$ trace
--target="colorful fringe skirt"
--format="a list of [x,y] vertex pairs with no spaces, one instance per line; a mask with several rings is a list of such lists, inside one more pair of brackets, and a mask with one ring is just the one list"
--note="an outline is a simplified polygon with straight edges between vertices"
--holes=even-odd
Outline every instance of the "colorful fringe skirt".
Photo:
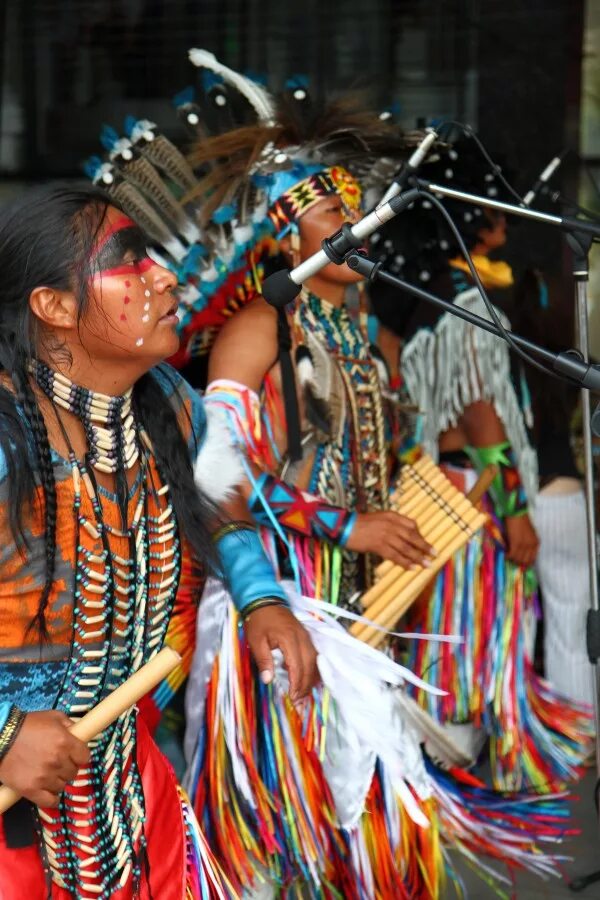
[[[471,723],[487,733],[493,785],[500,790],[547,792],[558,790],[581,775],[583,762],[591,749],[594,727],[590,708],[564,698],[533,671],[532,656],[536,623],[536,599],[532,576],[506,559],[500,527],[490,514],[490,524],[447,564],[426,594],[412,607],[406,627],[415,632],[462,635],[463,641],[459,648],[422,641],[410,643],[405,663],[419,676],[449,693],[443,697],[408,687],[415,698],[440,723]],[[445,473],[463,490],[468,472],[445,466]]]
[[215,658],[203,636],[203,620],[212,635],[218,618],[206,595],[199,612],[196,656],[187,694],[187,787],[196,815],[218,861],[236,889],[271,887],[271,896],[357,900],[432,900],[441,896],[447,879],[461,885],[450,854],[455,849],[501,897],[509,897],[511,878],[502,869],[527,868],[544,877],[557,874],[558,858],[542,850],[545,841],[555,845],[568,831],[568,811],[563,797],[529,798],[492,791],[464,770],[442,771],[422,754],[420,737],[403,720],[401,706],[394,705],[397,686],[377,686],[368,673],[391,663],[385,656],[353,640],[337,622],[328,626],[342,650],[338,665],[333,644],[321,641],[322,616],[293,608],[318,648],[323,686],[300,708],[293,707],[286,692],[285,673],[279,668],[275,683],[266,687],[259,680],[231,605],[222,616],[221,650]]

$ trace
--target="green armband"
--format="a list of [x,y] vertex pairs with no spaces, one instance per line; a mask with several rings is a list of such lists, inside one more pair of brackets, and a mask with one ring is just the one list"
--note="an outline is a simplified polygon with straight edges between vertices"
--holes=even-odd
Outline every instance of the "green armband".
[[498,466],[498,472],[490,487],[490,493],[496,514],[501,518],[523,515],[527,513],[528,506],[527,499],[520,477],[514,453],[510,443],[506,441],[495,445],[484,447],[465,446],[465,451],[478,471],[482,471],[487,465],[494,465]]

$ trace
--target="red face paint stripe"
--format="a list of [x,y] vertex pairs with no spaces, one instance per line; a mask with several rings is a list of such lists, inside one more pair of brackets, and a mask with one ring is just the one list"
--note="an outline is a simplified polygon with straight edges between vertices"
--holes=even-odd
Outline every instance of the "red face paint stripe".
[[154,266],[158,264],[147,256],[146,258],[138,262],[130,264],[125,264],[109,269],[100,270],[94,274],[94,278],[101,276],[107,277],[121,275],[129,275],[142,274],[150,270]]

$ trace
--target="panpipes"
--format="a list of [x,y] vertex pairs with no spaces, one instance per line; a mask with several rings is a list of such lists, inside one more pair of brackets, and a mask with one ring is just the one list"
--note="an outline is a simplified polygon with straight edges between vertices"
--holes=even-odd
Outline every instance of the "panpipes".
[[[415,464],[403,466],[398,484],[391,498],[391,508],[415,521],[422,535],[437,552],[430,566],[406,569],[389,561],[382,562],[375,570],[376,582],[361,598],[365,616],[383,629],[392,630],[401,617],[454,554],[465,545],[487,520],[487,516],[474,505],[488,488],[497,472],[496,467],[490,467],[482,473],[475,487],[468,497],[456,488],[429,456],[423,456]],[[386,633],[363,622],[355,622],[350,630],[352,635],[376,647],[386,639]]]

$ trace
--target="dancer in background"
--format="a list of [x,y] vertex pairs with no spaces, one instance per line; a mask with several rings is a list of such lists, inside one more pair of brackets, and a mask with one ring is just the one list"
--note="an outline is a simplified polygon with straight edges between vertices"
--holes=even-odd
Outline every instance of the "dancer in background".
[[[410,665],[450,693],[444,698],[419,696],[422,703],[441,722],[447,724],[474,760],[488,737],[494,782],[498,788],[547,790],[577,776],[589,743],[590,721],[586,712],[555,693],[534,674],[531,663],[535,627],[533,570],[539,543],[530,515],[537,496],[537,460],[528,429],[532,425],[528,391],[521,366],[516,366],[517,378],[511,378],[511,362],[505,342],[423,302],[418,303],[378,281],[370,287],[374,311],[386,330],[388,352],[393,365],[401,346],[401,373],[410,399],[422,414],[420,440],[424,450],[440,460],[457,485],[468,491],[477,471],[490,462],[500,467],[489,494],[494,517],[487,534],[456,555],[409,618],[411,628],[462,633],[465,642],[463,654],[419,643],[409,653]],[[485,317],[489,317],[452,233],[432,203],[424,198],[388,225],[374,241],[375,252],[389,271]],[[445,203],[464,238],[484,287],[497,298],[514,284],[508,263],[491,257],[506,241],[506,220],[500,212],[455,202]],[[495,199],[503,189],[497,172],[490,172],[472,138],[460,139],[425,167],[428,179]]]

